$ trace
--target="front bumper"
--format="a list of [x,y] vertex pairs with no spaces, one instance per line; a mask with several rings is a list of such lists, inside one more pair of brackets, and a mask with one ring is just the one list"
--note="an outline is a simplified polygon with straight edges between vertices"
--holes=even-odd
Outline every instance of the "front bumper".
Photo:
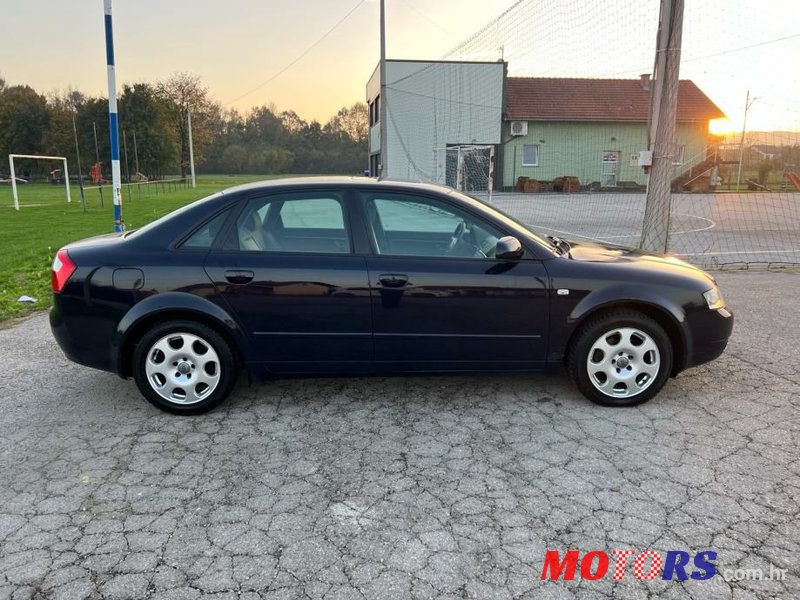
[[727,307],[714,310],[705,309],[697,312],[689,320],[689,327],[691,334],[691,345],[685,363],[684,368],[692,367],[709,362],[717,358],[724,352],[733,329],[734,319],[732,311]]

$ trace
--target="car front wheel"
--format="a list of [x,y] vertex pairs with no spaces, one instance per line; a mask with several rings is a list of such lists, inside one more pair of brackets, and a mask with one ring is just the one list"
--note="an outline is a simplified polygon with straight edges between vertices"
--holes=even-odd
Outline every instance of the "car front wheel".
[[136,348],[133,358],[133,377],[140,391],[152,404],[163,410],[177,414],[200,414],[213,409],[228,396],[236,381],[237,371],[234,355],[225,340],[214,330],[204,325],[191,321],[172,321],[157,325],[143,335]]
[[580,329],[568,355],[568,368],[571,377],[583,394],[595,403],[608,406],[630,406],[642,403],[656,395],[666,382],[672,369],[673,353],[670,339],[662,327],[653,319],[637,311],[619,310],[601,315],[588,321]]

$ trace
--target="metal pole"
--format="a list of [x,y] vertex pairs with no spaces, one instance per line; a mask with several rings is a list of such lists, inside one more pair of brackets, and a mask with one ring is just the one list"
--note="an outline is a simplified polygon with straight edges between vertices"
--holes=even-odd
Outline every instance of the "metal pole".
[[73,110],[72,117],[72,121],[74,141],[75,142],[76,158],[79,180],[79,188],[83,212],[87,211],[83,181],[78,140],[75,117],[75,113]]
[[[95,146],[95,150],[96,164],[100,165],[99,153],[97,133],[96,127],[96,123],[94,121],[93,124],[94,140]],[[100,166],[100,177],[98,183],[98,188],[100,196],[101,203],[101,207],[104,207],[104,203],[102,185],[102,169]]]
[[114,232],[124,232],[124,224],[122,218],[122,206],[120,160],[119,135],[116,92],[112,15],[112,0],[104,0],[105,39],[106,43],[108,88],[109,125],[112,177],[112,196],[114,212]]
[[460,192],[464,192],[464,157],[462,153],[462,148],[460,145],[457,150],[457,156],[456,179],[456,190]]
[[739,191],[739,186],[741,182],[745,136],[746,132],[746,123],[748,110],[751,105],[749,91],[747,91],[744,115],[742,132],[740,144],[739,160],[737,178],[737,191]]
[[137,178],[137,188],[138,198],[141,199],[141,185],[140,168],[139,164],[137,144],[136,133],[135,128],[133,131],[134,159],[135,159],[135,175]]
[[66,156],[63,160],[64,164],[64,174],[66,186],[67,200],[68,203],[71,203],[71,195],[69,179],[68,166]]
[[493,191],[494,181],[495,159],[495,146],[493,145],[490,147],[489,158],[488,189],[488,201],[490,205],[492,202]]
[[137,142],[136,133],[134,129],[133,132],[133,141],[134,149],[135,169],[137,174],[140,173],[140,169],[138,155]]
[[191,175],[192,189],[196,188],[195,166],[194,159],[193,147],[192,132],[191,115],[191,111],[187,109],[188,140],[189,144],[190,171]]
[[123,129],[123,147],[125,163],[126,177],[126,181],[128,186],[129,196],[129,200],[131,200],[131,193],[132,195],[131,186],[131,182],[129,169],[128,152],[127,147],[126,130]]
[[16,182],[16,178],[14,160],[13,155],[9,155],[10,173],[12,188],[12,193],[14,202],[14,206],[15,210],[19,211],[20,207],[19,208],[18,192]]
[[[667,46],[663,48],[664,58],[664,70],[655,74],[657,79],[663,79],[659,94],[653,101],[658,113],[655,132],[651,147],[653,154],[652,166],[649,178],[641,245],[644,250],[656,252],[666,252],[668,243],[671,196],[671,182],[673,174],[673,161],[676,150],[675,137],[675,120],[676,122],[684,0],[662,0],[661,29],[666,29]],[[659,31],[659,41],[663,37]],[[660,46],[656,51],[663,52]]]
[[387,111],[386,84],[386,42],[385,19],[385,0],[380,0],[380,104],[379,108],[380,128],[380,155],[379,178],[385,178],[388,174],[387,161],[388,143],[387,136],[388,132]]

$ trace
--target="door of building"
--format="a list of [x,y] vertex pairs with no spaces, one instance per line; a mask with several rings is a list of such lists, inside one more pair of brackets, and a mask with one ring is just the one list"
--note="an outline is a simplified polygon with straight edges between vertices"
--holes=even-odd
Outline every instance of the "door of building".
[[602,161],[601,182],[601,187],[616,187],[619,161],[619,152],[615,151],[603,151]]

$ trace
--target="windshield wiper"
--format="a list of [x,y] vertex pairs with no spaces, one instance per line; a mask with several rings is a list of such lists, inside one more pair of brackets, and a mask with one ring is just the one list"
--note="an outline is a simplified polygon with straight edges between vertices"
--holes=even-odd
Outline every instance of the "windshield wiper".
[[556,236],[548,235],[546,239],[550,240],[554,247],[558,249],[561,253],[565,254],[569,254],[571,247],[569,243],[561,238]]

